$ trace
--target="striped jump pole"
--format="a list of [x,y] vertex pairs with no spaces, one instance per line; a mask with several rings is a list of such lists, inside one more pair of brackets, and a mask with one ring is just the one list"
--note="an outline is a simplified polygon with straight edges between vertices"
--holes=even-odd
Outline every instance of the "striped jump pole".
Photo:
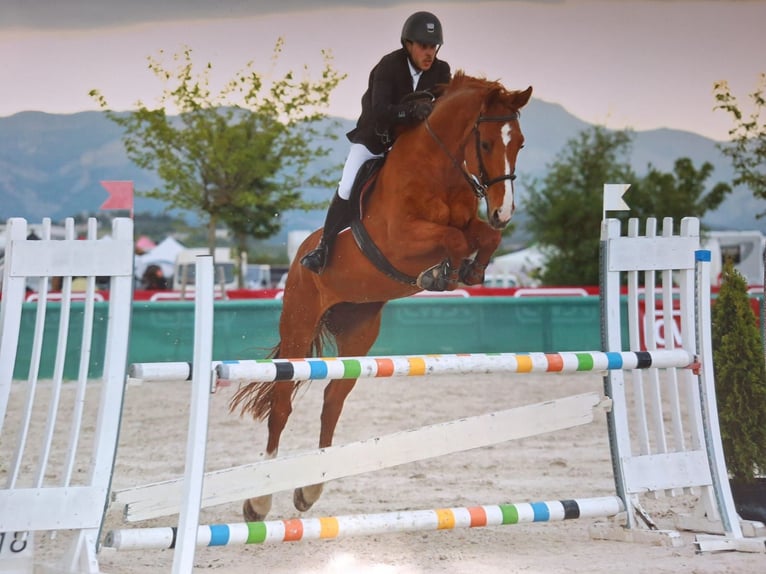
[[[444,530],[543,522],[555,522],[580,518],[610,518],[625,510],[620,497],[609,496],[538,502],[381,513],[229,524],[205,525],[198,526],[196,547],[250,544],[267,544],[402,532]],[[171,549],[175,547],[177,529],[173,527],[115,529],[107,534],[104,545],[118,550]]]
[[694,368],[698,366],[696,357],[683,348],[664,350],[616,352],[601,352],[597,351],[521,354],[511,353],[440,354],[411,356],[287,359],[278,359],[223,361],[216,367],[218,379],[233,382],[266,382],[294,380],[322,380],[333,379],[419,376],[443,374],[536,373],[562,373],[659,368]]
[[[153,362],[151,363],[134,363],[129,366],[128,373],[129,378],[152,382],[162,382],[191,381],[193,373],[193,362]],[[214,371],[221,361],[211,361],[211,367]]]

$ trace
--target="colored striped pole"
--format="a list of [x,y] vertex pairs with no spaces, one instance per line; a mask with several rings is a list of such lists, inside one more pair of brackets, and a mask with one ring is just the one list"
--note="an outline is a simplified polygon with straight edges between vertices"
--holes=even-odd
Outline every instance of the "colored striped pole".
[[440,374],[463,374],[569,372],[645,369],[650,368],[696,368],[696,356],[681,348],[669,350],[614,352],[574,352],[518,354],[514,353],[441,354],[408,356],[329,358],[245,360],[241,361],[222,361],[216,368],[219,379],[234,382],[269,382],[286,380],[315,380],[435,375]]
[[[610,496],[552,501],[381,513],[229,524],[199,525],[196,543],[198,547],[243,544],[266,544],[401,532],[495,526],[539,522],[551,522],[582,518],[612,517],[625,510],[621,498]],[[104,545],[119,550],[155,549],[172,549],[176,542],[176,527],[156,527],[112,530],[107,534]]]

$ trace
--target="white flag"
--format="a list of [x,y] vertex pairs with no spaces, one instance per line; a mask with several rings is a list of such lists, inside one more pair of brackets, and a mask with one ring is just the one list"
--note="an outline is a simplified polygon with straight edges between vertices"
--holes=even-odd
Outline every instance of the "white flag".
[[605,218],[607,211],[623,211],[630,210],[630,208],[623,199],[623,196],[630,187],[630,184],[604,184],[603,197],[603,209],[602,218]]

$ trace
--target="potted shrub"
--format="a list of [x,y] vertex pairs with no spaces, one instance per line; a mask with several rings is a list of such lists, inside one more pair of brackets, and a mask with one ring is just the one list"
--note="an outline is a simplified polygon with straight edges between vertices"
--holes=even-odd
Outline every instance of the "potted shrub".
[[724,266],[721,286],[712,310],[712,323],[713,355],[718,409],[724,454],[730,477],[730,482],[736,507],[741,518],[766,522],[766,368],[760,334],[747,292],[747,284],[743,277],[728,260]]

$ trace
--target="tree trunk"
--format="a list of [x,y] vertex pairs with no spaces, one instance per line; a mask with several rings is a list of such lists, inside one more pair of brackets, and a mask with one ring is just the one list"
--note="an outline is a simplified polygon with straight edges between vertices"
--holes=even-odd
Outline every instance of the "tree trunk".
[[208,224],[208,242],[209,252],[211,256],[213,256],[215,262],[216,233],[217,221],[217,215],[211,212],[210,217]]
[[236,238],[237,254],[237,264],[238,274],[237,283],[239,288],[242,289],[245,287],[245,280],[247,245],[247,239],[246,234],[238,233]]

